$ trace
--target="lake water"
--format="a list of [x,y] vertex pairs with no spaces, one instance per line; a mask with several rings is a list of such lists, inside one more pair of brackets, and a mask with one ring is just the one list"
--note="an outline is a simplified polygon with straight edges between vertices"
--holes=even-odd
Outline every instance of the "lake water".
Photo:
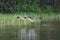
[[[23,28],[22,29],[20,29],[20,31],[17,32],[19,33],[18,36],[19,39],[18,40],[60,40],[60,32],[59,29],[60,27],[59,27],[60,26],[58,22],[57,24],[54,24],[53,23],[51,24],[51,23],[46,23],[46,25],[44,24],[44,25],[41,25],[41,27],[40,27],[40,31],[37,31],[35,29],[29,29],[28,31],[26,29]],[[44,26],[45,25],[45,26]],[[47,26],[46,25],[47,25]],[[58,27],[59,27],[59,28]],[[20,32],[20,33],[19,32]]]
[[20,30],[18,36],[19,39],[17,40],[37,40],[38,38],[37,39],[38,35],[36,31],[34,30],[36,29],[31,29],[27,31],[27,30],[23,28],[23,29]]

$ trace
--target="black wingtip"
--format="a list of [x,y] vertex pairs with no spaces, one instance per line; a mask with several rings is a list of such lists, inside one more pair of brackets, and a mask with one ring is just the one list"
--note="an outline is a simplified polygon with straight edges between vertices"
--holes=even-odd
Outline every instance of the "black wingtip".
[[16,18],[19,19],[19,17]]
[[31,18],[33,17],[28,17]]

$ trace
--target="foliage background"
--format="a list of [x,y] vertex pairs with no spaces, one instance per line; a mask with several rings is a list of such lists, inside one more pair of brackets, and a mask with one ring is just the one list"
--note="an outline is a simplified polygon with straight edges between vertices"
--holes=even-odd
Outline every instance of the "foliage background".
[[0,0],[0,13],[6,13],[4,12],[8,13],[12,12],[10,13],[19,12],[31,12],[44,13],[60,13],[60,7],[59,3],[60,5],[60,0]]

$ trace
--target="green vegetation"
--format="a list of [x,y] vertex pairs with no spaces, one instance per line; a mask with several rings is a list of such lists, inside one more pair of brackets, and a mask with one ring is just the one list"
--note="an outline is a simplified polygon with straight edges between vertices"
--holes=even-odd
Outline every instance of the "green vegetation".
[[60,4],[59,0],[52,0],[54,1],[50,0],[45,1],[47,0],[28,0],[30,1],[26,0],[3,0],[5,1],[0,0],[0,4],[1,8],[0,6],[0,12],[3,13],[9,13],[22,12],[30,12],[43,13],[43,12],[46,13],[44,12],[48,13],[52,13],[50,12],[55,13],[59,13],[60,11],[60,5],[58,4]]

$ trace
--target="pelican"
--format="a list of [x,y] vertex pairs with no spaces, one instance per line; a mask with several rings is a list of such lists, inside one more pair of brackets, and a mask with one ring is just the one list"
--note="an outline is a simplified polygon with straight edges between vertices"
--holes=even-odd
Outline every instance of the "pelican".
[[41,17],[36,17],[32,19],[31,18],[33,17],[24,16],[26,17],[19,17],[24,21],[28,21],[32,22],[32,23],[36,21],[37,23],[37,21],[41,22]]

